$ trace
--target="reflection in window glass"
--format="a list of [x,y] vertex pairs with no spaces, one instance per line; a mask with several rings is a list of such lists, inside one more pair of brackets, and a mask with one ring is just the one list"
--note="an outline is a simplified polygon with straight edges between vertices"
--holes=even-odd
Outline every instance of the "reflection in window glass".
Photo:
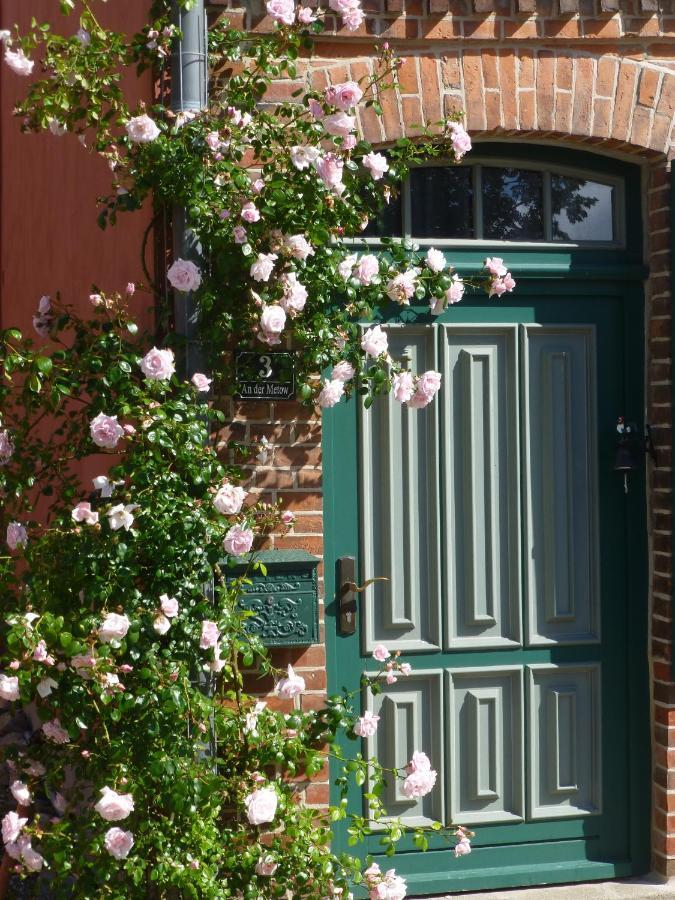
[[474,237],[472,171],[469,167],[421,167],[410,172],[411,220],[411,234],[416,237],[461,238],[470,239]]
[[612,186],[559,175],[551,175],[552,239],[563,241],[613,241],[613,196],[614,190]]
[[389,204],[385,204],[380,210],[377,217],[371,219],[366,229],[362,232],[362,236],[367,237],[401,237],[403,232],[402,223],[402,202],[400,194],[399,196],[390,200]]
[[535,241],[544,239],[543,214],[543,176],[541,172],[510,168],[500,168],[484,166],[482,170],[483,237],[490,240]]

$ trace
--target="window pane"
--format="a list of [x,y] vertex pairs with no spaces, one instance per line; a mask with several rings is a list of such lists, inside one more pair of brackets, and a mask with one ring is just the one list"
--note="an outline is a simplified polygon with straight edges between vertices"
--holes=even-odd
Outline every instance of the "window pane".
[[580,242],[585,241],[610,241],[614,240],[613,227],[613,216],[614,190],[613,186],[552,174],[551,181],[552,205],[552,240]]
[[544,239],[543,216],[543,177],[541,172],[509,168],[482,167],[482,180],[483,238],[492,240],[533,241]]
[[376,218],[371,218],[367,228],[360,234],[365,237],[398,237],[402,236],[402,206],[401,195],[391,199],[389,204],[385,204],[380,210]]
[[469,239],[474,238],[472,170],[467,167],[423,167],[412,170],[410,174],[411,216],[411,235],[416,238],[431,237],[442,238]]

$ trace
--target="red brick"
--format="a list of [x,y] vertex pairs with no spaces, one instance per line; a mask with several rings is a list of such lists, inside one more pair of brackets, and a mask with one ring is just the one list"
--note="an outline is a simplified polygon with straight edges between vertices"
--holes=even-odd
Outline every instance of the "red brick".
[[461,72],[459,60],[457,53],[446,53],[441,58],[441,72],[444,85],[449,88],[457,88],[461,87]]
[[557,89],[572,90],[573,86],[573,59],[568,56],[557,55],[555,62],[555,79]]
[[593,60],[583,56],[575,61],[576,74],[572,128],[575,134],[584,135],[590,133],[594,70]]
[[638,102],[651,108],[653,107],[659,82],[660,74],[657,70],[646,68],[641,71],[638,96]]
[[416,57],[412,56],[406,57],[400,57],[402,64],[398,71],[398,79],[401,92],[405,94],[419,94],[419,84],[417,70],[417,62]]
[[535,87],[535,61],[533,51],[526,49],[520,49],[518,52],[518,84],[520,88]]
[[600,38],[618,38],[620,35],[620,23],[618,18],[610,19],[583,19],[583,29],[585,37]]
[[617,68],[617,60],[608,58],[599,58],[597,66],[596,94],[602,97],[613,97],[615,90],[615,83]]
[[285,508],[292,510],[303,510],[322,511],[322,494],[313,492],[296,492],[284,491],[279,494],[279,498],[282,502]]
[[499,72],[503,117],[503,126],[508,129],[517,129],[516,77],[516,58],[514,50],[506,49],[499,52]]
[[620,140],[624,140],[628,138],[633,102],[634,89],[638,70],[635,65],[622,63],[619,70],[612,126],[611,136]]
[[538,54],[537,67],[537,113],[538,129],[543,130],[552,130],[554,123],[553,93],[554,73],[554,58],[552,53],[548,51],[542,51]]

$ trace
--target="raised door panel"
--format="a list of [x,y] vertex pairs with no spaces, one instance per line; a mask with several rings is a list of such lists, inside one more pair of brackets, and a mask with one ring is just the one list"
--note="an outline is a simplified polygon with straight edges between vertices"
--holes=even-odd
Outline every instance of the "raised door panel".
[[525,586],[528,627],[527,642],[531,645],[598,642],[600,638],[598,550],[598,493],[596,456],[595,333],[593,326],[525,326],[523,330],[523,403],[525,496]]
[[519,645],[521,641],[519,474],[519,444],[517,398],[517,326],[444,326],[441,331],[444,387],[441,394],[444,455],[444,558],[447,581],[445,605],[446,621],[446,647],[480,649]]
[[411,827],[428,824],[435,820],[444,820],[444,780],[443,761],[447,755],[443,752],[442,702],[442,673],[438,671],[417,671],[391,685],[382,684],[382,693],[374,696],[368,689],[364,694],[363,708],[371,710],[381,718],[375,735],[365,740],[365,756],[376,756],[384,767],[390,769],[405,767],[416,750],[427,754],[437,772],[436,785],[430,794],[421,798],[407,798],[403,792],[401,779],[388,778],[381,797],[390,817],[399,817],[404,825]]
[[448,670],[448,723],[449,813],[452,821],[468,825],[504,823],[522,821],[524,814],[523,673],[520,667],[484,668]]
[[601,737],[600,666],[596,664],[583,665],[545,665],[528,667],[529,685],[530,752],[529,819],[560,818],[601,813]]
[[[367,588],[364,597],[364,651],[371,651],[376,644],[383,643],[393,651],[437,650],[440,645],[440,567],[438,497],[438,452],[436,403],[425,409],[410,409],[389,395],[378,398],[371,408],[362,410],[361,512],[362,518],[362,578],[385,577],[387,581],[379,581]],[[411,371],[419,372],[437,368],[433,328],[387,328],[392,356],[407,359]]]

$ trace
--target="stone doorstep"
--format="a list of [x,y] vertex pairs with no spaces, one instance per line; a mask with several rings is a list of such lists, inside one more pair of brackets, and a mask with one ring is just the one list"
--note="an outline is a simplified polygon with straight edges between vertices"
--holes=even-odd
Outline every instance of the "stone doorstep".
[[508,890],[487,891],[478,893],[459,893],[452,895],[436,895],[434,900],[665,900],[669,898],[675,899],[675,877],[666,882],[658,876],[646,876],[639,878],[605,882],[590,882],[572,885],[556,885]]

